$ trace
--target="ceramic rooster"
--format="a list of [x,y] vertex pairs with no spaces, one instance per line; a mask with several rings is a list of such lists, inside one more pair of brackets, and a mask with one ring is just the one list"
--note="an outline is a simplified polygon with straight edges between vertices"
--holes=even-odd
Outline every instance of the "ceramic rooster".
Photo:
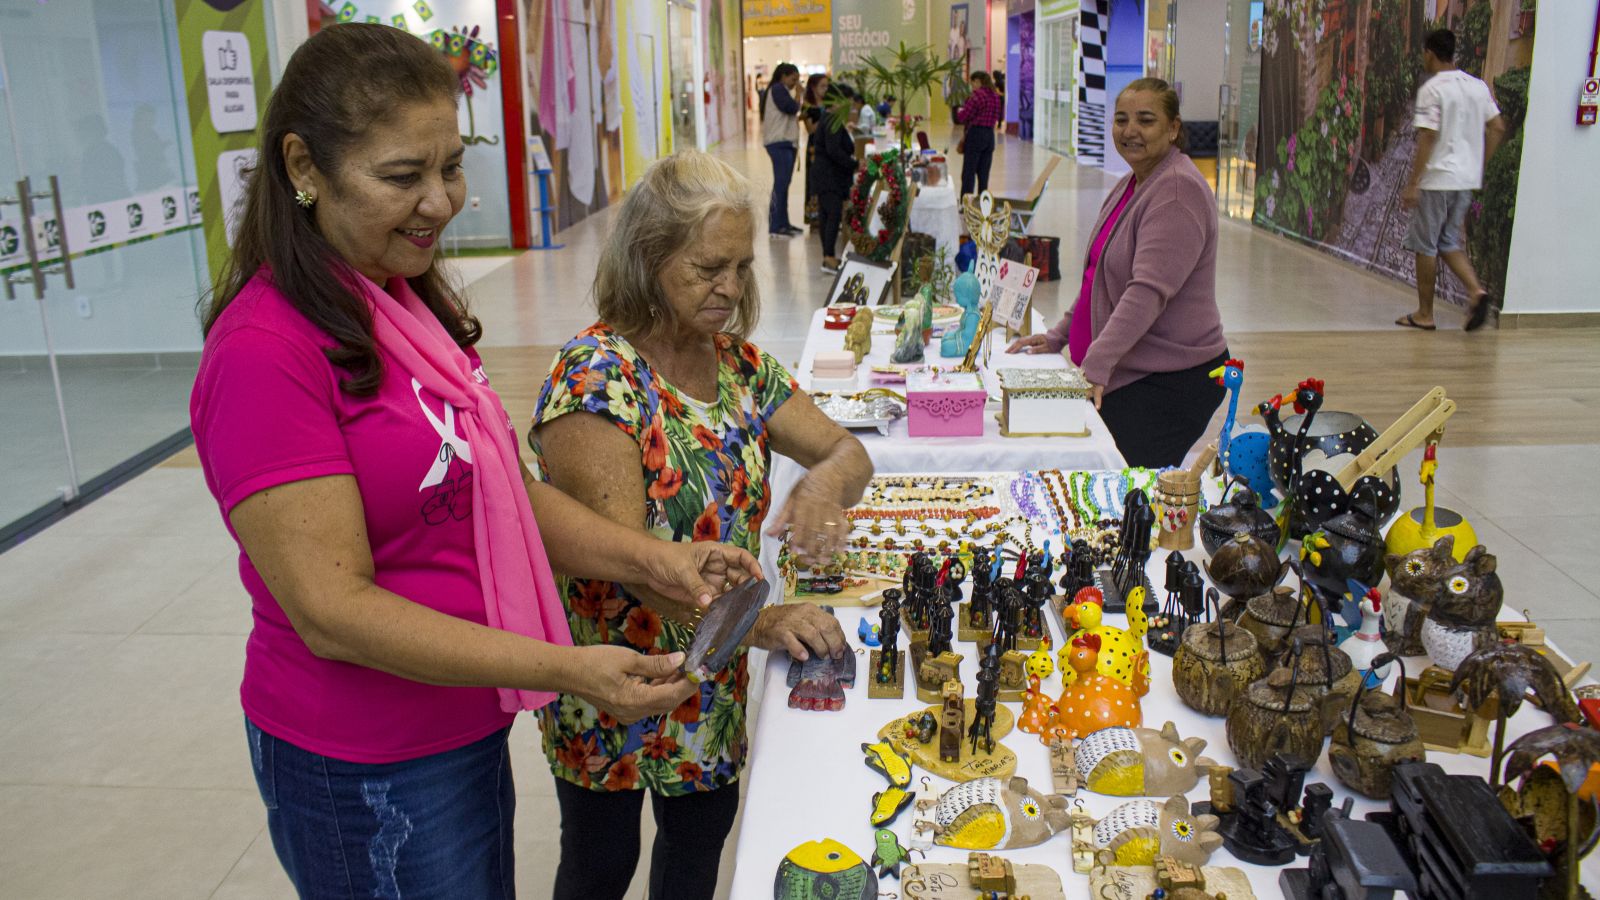
[[1101,592],[1095,588],[1085,588],[1078,593],[1074,603],[1064,609],[1063,614],[1072,631],[1068,643],[1059,653],[1057,663],[1064,686],[1072,686],[1078,673],[1067,663],[1077,639],[1086,636],[1096,637],[1099,654],[1098,672],[1126,684],[1132,684],[1138,678],[1149,679],[1148,653],[1144,650],[1142,641],[1148,619],[1141,615],[1136,622],[1131,616],[1129,630],[1102,624],[1103,610]]
[[1137,727],[1143,722],[1139,699],[1149,690],[1148,669],[1141,675],[1136,665],[1134,681],[1130,685],[1096,670],[1102,650],[1099,634],[1085,634],[1072,638],[1066,665],[1077,675],[1056,703],[1056,716],[1047,735],[1051,739],[1071,740],[1110,726]]
[[1274,490],[1269,467],[1270,434],[1261,426],[1254,425],[1239,427],[1236,421],[1240,393],[1244,378],[1244,361],[1230,357],[1221,368],[1211,371],[1210,376],[1229,392],[1229,405],[1223,422],[1218,444],[1218,460],[1223,471],[1223,484],[1227,483],[1233,476],[1242,477],[1257,494],[1261,508],[1270,510],[1280,501]]
[[1041,740],[1048,740],[1051,723],[1055,716],[1055,704],[1041,688],[1039,677],[1030,675],[1028,687],[1025,692],[1022,711],[1017,721],[1017,728],[1026,733],[1041,735]]

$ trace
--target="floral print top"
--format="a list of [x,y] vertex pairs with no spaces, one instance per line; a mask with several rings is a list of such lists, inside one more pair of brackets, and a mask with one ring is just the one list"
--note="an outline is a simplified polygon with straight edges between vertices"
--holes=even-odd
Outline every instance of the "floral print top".
[[[601,322],[578,334],[562,348],[541,391],[532,420],[536,426],[577,410],[599,415],[633,438],[639,446],[646,491],[645,526],[660,538],[677,541],[722,541],[758,554],[761,525],[768,511],[768,420],[797,389],[794,380],[778,362],[752,344],[724,334],[715,338],[719,361],[718,399],[707,404],[681,393],[655,373],[628,340]],[[543,747],[555,776],[598,792],[646,788],[667,797],[715,789],[735,781],[745,758],[746,653],[741,650],[727,667],[672,713],[626,726],[577,697],[563,694],[539,712]],[[575,645],[615,644],[653,655],[689,649],[693,629],[660,616],[614,582],[558,578]],[[537,441],[532,441],[540,479],[549,477]]]

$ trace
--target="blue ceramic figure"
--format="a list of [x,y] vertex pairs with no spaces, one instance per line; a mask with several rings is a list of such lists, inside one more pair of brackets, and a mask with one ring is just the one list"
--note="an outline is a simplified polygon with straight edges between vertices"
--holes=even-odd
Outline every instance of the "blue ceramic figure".
[[968,270],[954,279],[953,290],[956,304],[963,310],[959,327],[944,334],[941,345],[941,356],[945,358],[964,357],[975,336],[980,318],[979,311],[980,281]]

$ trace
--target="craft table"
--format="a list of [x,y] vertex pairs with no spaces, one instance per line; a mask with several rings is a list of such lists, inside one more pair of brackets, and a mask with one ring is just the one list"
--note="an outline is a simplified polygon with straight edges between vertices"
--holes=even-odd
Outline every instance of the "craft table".
[[[991,394],[982,438],[930,437],[911,438],[904,418],[891,423],[887,437],[872,429],[851,432],[861,441],[879,474],[994,472],[1053,469],[1067,470],[1118,469],[1126,465],[1097,411],[1089,410],[1087,437],[1002,437],[997,420],[999,395],[998,378],[986,370],[983,378]],[[795,376],[802,389],[811,389],[811,365],[818,351],[843,349],[845,331],[823,328],[824,309],[815,311]],[[1068,362],[1059,354],[1006,354],[1003,330],[992,333],[990,368],[1065,368]],[[790,492],[805,474],[805,469],[787,457],[775,456],[769,474],[773,514],[782,509]],[[856,391],[872,386],[868,377],[871,365],[887,364],[893,349],[893,334],[874,334],[872,351],[857,368]],[[761,560],[770,580],[776,582],[777,541],[770,537],[763,537]],[[938,337],[934,338],[925,358],[930,365],[957,365],[961,360],[942,360],[938,355]],[[1034,331],[1043,330],[1042,318],[1035,312]],[[904,385],[889,385],[902,392]]]
[[[741,900],[772,897],[774,877],[782,856],[801,843],[827,837],[837,839],[866,860],[872,855],[874,830],[868,821],[872,795],[888,786],[886,778],[864,765],[860,744],[876,742],[878,730],[892,720],[928,706],[915,698],[913,674],[907,670],[905,700],[880,700],[867,698],[867,655],[858,653],[858,679],[840,712],[800,711],[787,707],[787,654],[771,653],[764,675],[752,679],[752,691],[759,691],[759,714],[751,729],[751,753],[744,776],[746,795],[730,897]],[[1166,720],[1174,721],[1181,736],[1207,740],[1203,755],[1223,765],[1238,766],[1226,741],[1224,719],[1206,717],[1182,704],[1172,683],[1172,659],[1151,652],[1151,689],[1142,702],[1144,726],[1159,729]],[[1088,876],[1072,872],[1070,834],[1058,834],[1036,847],[997,852],[1019,864],[1048,864],[1060,874],[1068,897],[1087,896]],[[1052,791],[1048,752],[1037,736],[1014,730],[999,740],[1018,755],[1017,774],[1048,796]],[[1246,872],[1260,900],[1282,896],[1277,880],[1281,869],[1240,863],[1223,847],[1211,856],[1210,865],[1236,867]],[[1354,797],[1353,819],[1388,806],[1351,793],[1334,776],[1325,749],[1305,783],[1322,782],[1334,790],[1334,807]],[[1470,756],[1430,752],[1426,758],[1452,774],[1487,775],[1489,760]],[[1554,720],[1526,703],[1507,728],[1506,743]],[[860,647],[856,629],[862,615],[876,623],[877,608],[840,607],[836,613],[852,648]],[[978,653],[975,643],[956,640],[954,650],[962,655],[961,676],[968,698],[974,692]],[[1131,798],[1103,796],[1081,789],[1076,796],[1097,819]],[[936,846],[926,855],[929,862],[965,864],[968,851]],[[909,847],[913,809],[908,806],[890,827]],[[1164,550],[1153,553],[1147,573],[1158,588],[1164,583]],[[1600,884],[1599,852],[1585,860],[1582,878],[1588,885]],[[954,784],[915,768],[913,788],[926,777],[938,793]],[[1205,778],[1187,795],[1192,803],[1209,800],[1209,787]],[[1053,616],[1047,613],[1054,648],[1062,647],[1063,637]],[[1046,680],[1045,689],[1054,697],[1062,692],[1058,672]],[[1426,658],[1406,659],[1406,670],[1414,676],[1426,666]],[[1105,624],[1126,627],[1125,615],[1107,614]],[[892,878],[880,880],[880,891],[902,892]],[[1198,545],[1184,556],[1202,563],[1203,551]],[[908,631],[901,631],[900,646],[907,661]],[[1289,867],[1304,868],[1307,860],[1301,856]],[[1011,712],[1020,713],[1022,703],[1010,703]]]

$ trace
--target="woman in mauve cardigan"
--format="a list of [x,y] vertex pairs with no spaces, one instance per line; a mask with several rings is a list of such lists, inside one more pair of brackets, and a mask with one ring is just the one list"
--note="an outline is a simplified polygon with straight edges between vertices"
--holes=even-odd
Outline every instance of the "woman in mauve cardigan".
[[1102,207],[1086,257],[1083,282],[1072,311],[1048,333],[1017,339],[1009,352],[1058,353],[1065,347],[1093,387],[1094,400],[1126,461],[1132,466],[1177,466],[1203,432],[1226,391],[1208,375],[1229,357],[1215,296],[1217,215],[1213,193],[1190,159],[1177,146],[1181,125],[1176,94],[1163,80],[1151,78],[1134,81],[1118,96],[1112,134],[1117,149],[1133,170],[1113,188]]

